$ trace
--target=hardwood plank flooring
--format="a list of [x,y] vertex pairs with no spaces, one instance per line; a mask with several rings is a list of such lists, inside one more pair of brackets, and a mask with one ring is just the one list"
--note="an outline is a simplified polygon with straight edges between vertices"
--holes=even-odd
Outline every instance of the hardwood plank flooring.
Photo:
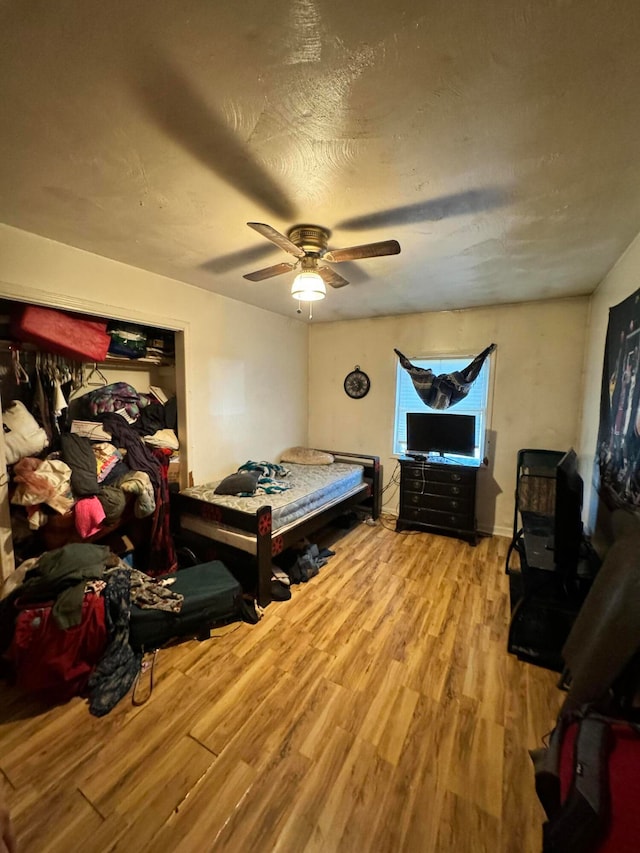
[[562,700],[555,674],[518,661],[506,652],[509,612],[508,585],[504,570],[507,539],[484,537],[475,548],[455,539],[414,532],[395,534],[388,518],[374,528],[363,524],[329,540],[336,554],[311,582],[294,587],[292,600],[270,604],[261,623],[228,625],[207,642],[189,641],[159,652],[155,690],[147,704],[135,708],[127,696],[106,718],[93,718],[81,698],[51,709],[5,685],[0,712],[0,780],[10,805],[22,853],[139,851],[199,853],[229,851],[424,853],[535,853],[540,850],[542,811],[535,797],[529,751],[551,727]]

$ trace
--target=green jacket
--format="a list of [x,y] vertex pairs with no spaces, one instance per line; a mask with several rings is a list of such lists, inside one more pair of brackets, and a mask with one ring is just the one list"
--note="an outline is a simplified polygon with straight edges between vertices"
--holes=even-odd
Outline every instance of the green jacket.
[[64,630],[80,624],[82,616],[82,607],[85,585],[88,580],[102,578],[106,566],[110,561],[111,553],[109,547],[83,543],[67,545],[44,554],[33,569],[28,572],[21,589],[22,596],[27,600],[47,601],[54,600],[52,615],[57,625]]

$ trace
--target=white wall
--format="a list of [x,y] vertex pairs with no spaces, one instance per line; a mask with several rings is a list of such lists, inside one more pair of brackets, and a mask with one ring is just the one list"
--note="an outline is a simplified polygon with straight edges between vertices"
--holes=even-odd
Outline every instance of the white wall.
[[[309,343],[309,440],[311,445],[380,455],[383,464],[385,485],[389,480],[396,463],[392,451],[396,364],[395,346],[408,356],[456,354],[475,355],[493,341],[498,345],[493,357],[494,379],[492,408],[489,421],[490,436],[489,465],[479,472],[477,509],[479,528],[485,531],[509,536],[512,530],[516,459],[518,448],[566,449],[577,444],[582,394],[582,373],[588,313],[587,297],[447,312],[410,315],[311,325]],[[371,392],[362,400],[350,400],[343,391],[343,378],[357,363],[371,378]],[[395,487],[384,494],[385,509],[398,511]]]
[[228,474],[248,459],[276,459],[285,447],[307,442],[307,327],[293,317],[289,319],[179,282],[54,242],[4,225],[0,225],[0,296],[46,304],[173,329],[184,329],[185,339],[187,458],[196,484]]
[[594,487],[595,459],[599,421],[599,409],[603,361],[610,308],[614,307],[640,288],[640,234],[621,257],[594,293],[591,300],[587,344],[585,356],[585,390],[582,408],[582,417],[579,447],[581,470],[585,485],[585,524],[590,532],[595,530],[598,506],[598,496]]

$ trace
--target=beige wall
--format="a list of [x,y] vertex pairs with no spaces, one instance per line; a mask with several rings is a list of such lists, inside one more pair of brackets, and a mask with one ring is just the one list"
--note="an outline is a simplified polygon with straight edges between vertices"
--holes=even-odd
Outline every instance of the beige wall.
[[[307,375],[307,327],[293,318],[286,318],[0,224],[0,295],[184,330],[189,464],[197,483],[222,475],[248,458],[277,458],[283,447],[307,442],[307,402],[310,445],[380,454],[388,481],[396,462],[391,455],[396,359],[393,346],[410,355],[478,352],[493,340],[499,345],[493,357],[494,393],[491,420],[490,466],[481,472],[478,512],[481,528],[508,535],[512,521],[515,457],[518,447],[579,447],[586,492],[587,527],[595,522],[595,498],[590,484],[597,433],[601,371],[609,309],[636,289],[640,264],[640,238],[634,242],[594,294],[589,312],[586,298],[312,325],[309,330],[309,366]],[[372,378],[372,390],[364,400],[352,401],[343,393],[343,378],[358,363]],[[385,493],[386,509],[396,510],[395,488]]]
[[[577,444],[582,394],[582,372],[588,312],[587,297],[458,311],[412,315],[312,325],[310,332],[309,379],[309,438],[311,445],[380,455],[385,469],[384,483],[388,483],[396,463],[392,450],[396,365],[395,346],[410,358],[421,355],[454,354],[475,355],[493,341],[498,345],[493,358],[493,396],[489,422],[490,438],[488,466],[479,472],[478,521],[481,530],[509,536],[512,529],[516,458],[517,450],[524,447],[562,449]],[[343,389],[344,376],[358,363],[371,379],[371,392],[361,400],[348,399]],[[397,490],[393,486],[384,494],[385,509],[397,511]]]
[[585,485],[585,504],[584,521],[588,530],[593,533],[596,523],[598,499],[593,483],[595,471],[594,463],[598,433],[600,396],[603,361],[609,312],[610,308],[620,303],[640,287],[640,234],[619,260],[594,293],[591,300],[587,347],[585,357],[585,390],[582,409],[582,420],[579,446],[581,469]]
[[231,472],[248,459],[274,459],[287,446],[305,443],[307,436],[307,327],[302,323],[181,283],[5,226],[0,224],[0,295],[176,329],[184,329],[185,341],[187,455],[195,482],[202,482]]

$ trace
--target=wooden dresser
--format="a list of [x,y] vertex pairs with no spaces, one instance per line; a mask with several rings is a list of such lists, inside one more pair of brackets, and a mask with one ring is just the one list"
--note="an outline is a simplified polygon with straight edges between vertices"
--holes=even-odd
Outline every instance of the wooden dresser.
[[436,533],[450,534],[467,540],[475,546],[477,535],[475,506],[477,467],[406,458],[401,458],[400,463],[401,473],[399,514],[396,526],[397,531],[414,528]]

